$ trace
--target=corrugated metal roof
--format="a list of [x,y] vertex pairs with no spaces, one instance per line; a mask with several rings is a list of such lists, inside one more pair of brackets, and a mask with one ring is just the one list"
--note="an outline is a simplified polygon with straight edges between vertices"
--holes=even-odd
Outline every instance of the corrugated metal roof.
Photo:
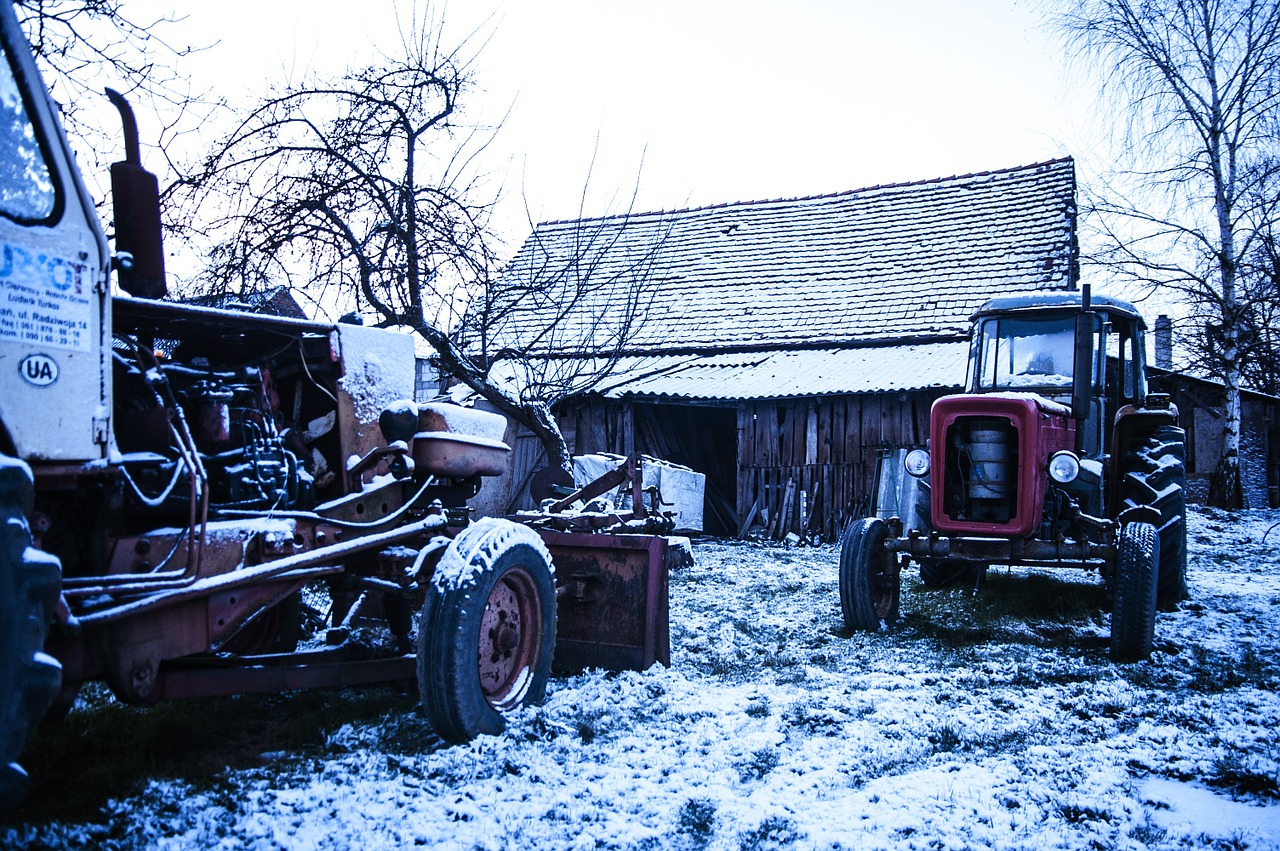
[[525,286],[513,288],[509,302],[486,303],[491,349],[597,352],[623,347],[636,353],[740,348],[746,346],[842,345],[893,338],[954,337],[966,332],[969,315],[990,297],[1072,286],[1076,213],[1074,163],[1066,159],[1024,167],[822,196],[538,225],[503,275]]
[[608,398],[643,397],[738,400],[954,388],[964,385],[968,347],[966,340],[934,343],[838,349],[758,352],[737,354],[673,356],[625,359],[605,383],[594,390]]

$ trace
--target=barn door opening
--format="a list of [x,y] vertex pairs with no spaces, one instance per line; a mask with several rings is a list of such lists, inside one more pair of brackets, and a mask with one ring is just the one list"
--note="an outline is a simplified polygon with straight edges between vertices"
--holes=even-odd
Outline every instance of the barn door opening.
[[737,485],[737,415],[735,409],[708,406],[635,403],[633,407],[635,419],[635,442],[638,451],[686,466],[707,476],[704,498],[704,531],[709,535],[727,536],[736,534],[738,522],[735,504]]

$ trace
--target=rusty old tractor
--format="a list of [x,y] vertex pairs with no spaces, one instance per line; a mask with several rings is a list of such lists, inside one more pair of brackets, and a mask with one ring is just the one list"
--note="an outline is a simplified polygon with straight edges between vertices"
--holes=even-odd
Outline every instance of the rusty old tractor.
[[1143,319],[1133,306],[1116,298],[1092,297],[1087,286],[1080,292],[1059,292],[993,299],[975,313],[967,393],[940,397],[931,409],[929,445],[906,453],[904,465],[919,494],[910,517],[866,518],[853,522],[842,535],[839,580],[843,616],[848,629],[875,630],[899,614],[901,568],[914,561],[925,587],[963,580],[980,585],[990,564],[1097,568],[1112,597],[1110,652],[1117,661],[1147,658],[1152,650],[1158,603],[1171,604],[1187,596],[1184,500],[1185,436],[1168,396],[1147,392]]
[[[473,522],[467,506],[483,479],[505,469],[504,418],[450,404],[413,404],[413,342],[391,331],[166,302],[157,182],[139,163],[136,127],[127,104],[115,95],[125,126],[127,158],[112,168],[116,245],[110,249],[10,6],[0,8],[4,61],[0,66],[0,543],[0,805],[20,799],[27,779],[16,759],[36,722],[68,712],[85,681],[105,681],[117,699],[141,705],[167,699],[416,679],[423,710],[443,739],[457,742],[504,729],[504,713],[542,697],[551,669],[645,667],[667,661],[666,537],[662,534],[611,534],[606,522],[585,531],[544,529],[493,517]],[[661,513],[627,531],[665,533]]]

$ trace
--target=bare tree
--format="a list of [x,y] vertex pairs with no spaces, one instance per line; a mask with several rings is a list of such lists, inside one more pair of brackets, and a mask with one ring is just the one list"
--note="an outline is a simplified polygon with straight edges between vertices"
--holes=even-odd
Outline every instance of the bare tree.
[[[642,262],[627,269],[636,293],[620,320],[609,307],[595,325],[612,331],[591,337],[600,361],[578,363],[576,376],[556,375],[539,359],[537,369],[501,374],[494,367],[531,354],[562,333],[557,321],[596,298],[601,282],[576,277],[609,247],[606,232],[584,233],[572,256],[534,269],[500,270],[497,246],[488,223],[493,203],[476,163],[492,134],[463,124],[460,112],[474,84],[467,40],[451,50],[440,41],[441,21],[416,10],[401,29],[401,50],[370,67],[353,70],[335,80],[309,80],[273,93],[244,115],[236,127],[170,194],[184,208],[183,235],[207,246],[208,268],[198,283],[204,291],[244,290],[284,283],[321,303],[376,313],[380,326],[409,328],[434,347],[440,367],[538,435],[553,462],[567,467],[570,455],[553,413],[556,402],[602,378],[617,361],[607,353],[619,348],[644,311]],[[490,349],[490,329],[517,310],[533,305],[557,305],[545,318],[550,325],[531,339],[506,335],[503,352]]]
[[1120,180],[1091,200],[1090,207],[1107,243],[1094,259],[1141,283],[1176,288],[1205,320],[1215,343],[1212,366],[1227,388],[1223,456],[1213,479],[1210,500],[1223,507],[1243,504],[1240,474],[1241,381],[1248,312],[1242,296],[1241,264],[1258,246],[1258,223],[1273,220],[1277,199],[1260,190],[1273,179],[1280,112],[1280,5],[1271,0],[1080,0],[1060,21],[1077,53],[1105,70],[1102,94],[1113,97],[1124,131],[1125,152],[1119,164]]
[[503,387],[522,407],[538,411],[537,424],[522,420],[540,439],[551,463],[568,470],[572,459],[559,429],[545,426],[554,422],[554,410],[565,399],[588,392],[615,373],[641,335],[653,338],[652,313],[660,283],[656,268],[670,233],[670,220],[662,214],[628,214],[537,225],[515,258],[475,296],[459,324],[457,338],[476,364],[484,364],[490,381]]
[[[1238,348],[1242,385],[1272,395],[1280,395],[1280,222],[1264,217],[1275,212],[1273,205],[1258,202],[1253,208],[1265,218],[1249,222],[1250,250],[1242,255],[1238,270],[1237,316],[1239,331],[1236,342]],[[1189,367],[1203,374],[1220,374],[1226,340],[1222,323],[1216,314],[1202,313],[1197,315],[1180,336],[1180,343],[1188,355]],[[1280,172],[1276,172],[1271,180],[1258,187],[1257,192],[1272,197],[1280,196]]]
[[179,20],[167,17],[140,19],[128,13],[119,0],[14,0],[15,12],[31,44],[36,59],[73,135],[92,148],[107,139],[104,149],[114,150],[118,143],[118,125],[103,129],[83,120],[85,103],[103,99],[102,89],[93,87],[102,79],[133,99],[179,111],[186,109],[196,100],[180,67],[182,58],[198,49],[166,39],[167,28]]

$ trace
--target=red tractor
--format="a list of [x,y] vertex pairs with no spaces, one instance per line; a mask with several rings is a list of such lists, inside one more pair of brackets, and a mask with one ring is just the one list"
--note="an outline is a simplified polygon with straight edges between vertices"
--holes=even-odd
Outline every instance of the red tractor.
[[926,586],[936,586],[960,579],[981,582],[990,564],[1097,568],[1113,596],[1111,654],[1115,660],[1145,659],[1152,651],[1157,603],[1171,604],[1187,597],[1184,495],[1186,438],[1168,396],[1147,392],[1143,318],[1131,304],[1108,297],[1092,298],[1087,287],[1081,292],[1058,292],[992,299],[974,314],[967,393],[942,397],[931,408],[929,446],[906,454],[905,469],[916,482],[918,497],[914,520],[866,518],[852,523],[842,536],[839,581],[843,616],[848,629],[875,630],[898,615],[901,566],[914,561]]
[[[125,123],[126,159],[112,167],[116,246],[110,248],[9,3],[0,7],[0,422],[0,807],[20,799],[27,781],[16,759],[36,722],[68,712],[83,682],[105,680],[118,700],[144,704],[167,699],[417,678],[424,711],[441,736],[454,742],[504,729],[503,713],[542,698],[551,669],[640,668],[667,660],[666,538],[659,534],[610,535],[607,521],[585,532],[544,530],[503,519],[471,520],[467,504],[485,477],[505,470],[504,418],[449,404],[415,405],[412,339],[385,330],[167,303],[156,178],[141,168],[132,110],[113,95]],[[670,531],[636,498],[627,530]],[[127,294],[112,295],[112,278]]]

